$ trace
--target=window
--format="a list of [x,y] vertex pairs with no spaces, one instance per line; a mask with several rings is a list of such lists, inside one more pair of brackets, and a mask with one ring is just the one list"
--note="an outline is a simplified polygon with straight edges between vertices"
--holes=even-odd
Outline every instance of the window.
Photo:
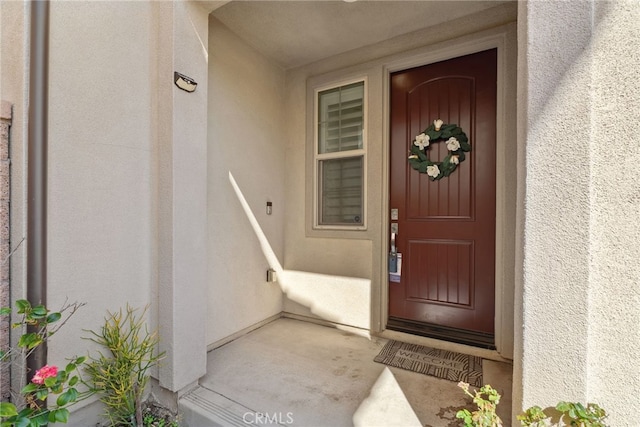
[[348,228],[365,229],[365,197],[365,171],[365,80],[355,82],[323,90],[316,91],[316,132],[314,156],[316,181],[315,186],[315,228]]

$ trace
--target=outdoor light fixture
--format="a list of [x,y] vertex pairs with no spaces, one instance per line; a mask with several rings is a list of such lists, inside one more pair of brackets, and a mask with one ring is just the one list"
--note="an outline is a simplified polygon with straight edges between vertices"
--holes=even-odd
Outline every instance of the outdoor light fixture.
[[194,79],[174,71],[174,82],[177,87],[183,90],[191,93],[196,90],[197,84]]

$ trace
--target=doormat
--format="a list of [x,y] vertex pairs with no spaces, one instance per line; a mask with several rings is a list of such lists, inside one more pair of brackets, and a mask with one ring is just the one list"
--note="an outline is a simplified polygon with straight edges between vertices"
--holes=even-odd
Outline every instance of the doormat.
[[482,387],[482,358],[413,344],[390,340],[373,361],[391,366],[456,382],[462,381],[477,387]]

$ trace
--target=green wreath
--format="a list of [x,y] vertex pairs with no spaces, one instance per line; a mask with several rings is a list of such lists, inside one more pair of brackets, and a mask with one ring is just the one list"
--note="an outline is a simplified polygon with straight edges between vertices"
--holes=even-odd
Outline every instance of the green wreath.
[[[457,124],[444,124],[442,120],[436,120],[420,134],[416,136],[411,146],[410,154],[408,160],[412,168],[422,173],[426,173],[431,181],[439,180],[444,177],[448,177],[457,168],[458,164],[465,160],[465,152],[471,151],[471,147],[468,141],[468,137]],[[447,156],[440,162],[434,162],[429,159],[428,150],[430,143],[445,141],[448,151]]]

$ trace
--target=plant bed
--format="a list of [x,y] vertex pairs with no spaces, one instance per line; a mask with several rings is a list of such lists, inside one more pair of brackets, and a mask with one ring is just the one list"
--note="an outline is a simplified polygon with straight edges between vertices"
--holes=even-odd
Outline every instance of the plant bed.
[[143,427],[179,427],[178,416],[170,410],[156,401],[149,399],[143,405]]
[[104,422],[96,424],[96,427],[180,427],[179,416],[168,408],[155,400],[152,396],[142,403],[142,424],[138,426],[133,418],[130,423],[125,423],[113,424],[109,422],[105,423]]

